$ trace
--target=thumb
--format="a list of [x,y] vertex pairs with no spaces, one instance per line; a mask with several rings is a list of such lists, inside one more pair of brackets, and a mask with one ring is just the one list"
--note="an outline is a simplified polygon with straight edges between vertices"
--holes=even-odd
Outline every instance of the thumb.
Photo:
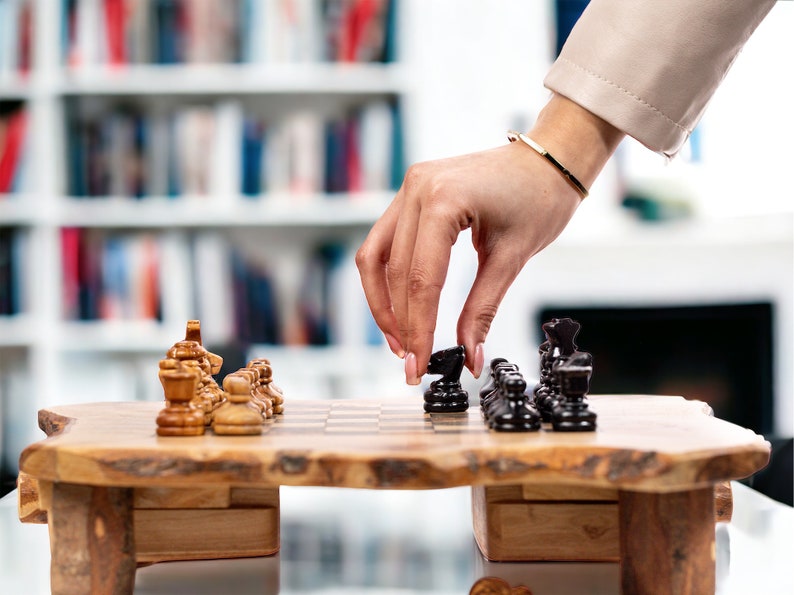
[[483,345],[493,320],[505,294],[523,267],[524,262],[516,262],[493,255],[480,260],[477,273],[458,321],[457,332],[459,344],[464,345],[466,350],[466,359],[465,364],[475,377],[479,377],[484,363]]

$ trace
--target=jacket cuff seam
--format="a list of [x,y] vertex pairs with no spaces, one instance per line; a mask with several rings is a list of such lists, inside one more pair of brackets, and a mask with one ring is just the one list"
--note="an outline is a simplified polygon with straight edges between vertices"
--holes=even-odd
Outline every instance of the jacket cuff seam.
[[655,106],[649,103],[641,97],[615,82],[570,60],[559,56],[558,60],[584,73],[589,76],[597,79],[611,86],[619,91],[652,111],[683,132],[687,135],[691,134],[690,130],[668,116],[661,110]]

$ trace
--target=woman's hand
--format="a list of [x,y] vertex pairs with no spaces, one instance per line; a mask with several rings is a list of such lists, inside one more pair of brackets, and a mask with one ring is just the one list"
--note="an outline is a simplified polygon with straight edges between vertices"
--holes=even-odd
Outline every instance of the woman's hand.
[[[466,366],[478,377],[483,367],[483,343],[504,295],[529,258],[551,243],[566,226],[582,199],[556,169],[523,143],[517,142],[487,151],[412,165],[396,197],[374,226],[355,257],[370,310],[394,353],[405,358],[406,383],[417,385],[425,372],[432,349],[440,295],[448,271],[451,249],[461,231],[470,228],[473,245],[478,255],[478,270],[458,321],[457,341],[466,347]],[[577,159],[556,140],[562,126],[574,126],[577,143],[583,141],[583,132],[575,122],[559,120],[571,106],[591,119],[596,117],[560,96],[546,107],[530,135],[537,142],[558,146],[544,146],[588,186],[619,142],[619,138],[604,157]],[[598,163],[596,171],[584,165],[590,162]]]

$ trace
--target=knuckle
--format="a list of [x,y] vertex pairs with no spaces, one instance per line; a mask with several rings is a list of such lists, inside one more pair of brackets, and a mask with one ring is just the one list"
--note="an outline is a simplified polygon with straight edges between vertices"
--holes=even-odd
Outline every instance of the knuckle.
[[372,261],[371,252],[367,242],[364,242],[359,248],[356,252],[355,257],[355,263],[359,271],[362,271],[369,268]]
[[419,266],[415,266],[408,272],[407,281],[407,287],[409,295],[416,296],[425,294],[431,290],[438,290],[441,286],[441,282],[428,272],[426,268]]
[[419,188],[422,184],[426,176],[427,167],[425,163],[416,163],[409,166],[404,176],[403,184],[403,188],[406,192],[411,193]]
[[481,304],[474,308],[468,308],[464,310],[458,324],[458,333],[468,332],[473,333],[475,339],[480,340],[487,335],[498,310],[498,306],[491,304]]
[[395,285],[406,277],[405,271],[406,269],[401,260],[395,258],[389,261],[387,269],[387,278],[391,284]]

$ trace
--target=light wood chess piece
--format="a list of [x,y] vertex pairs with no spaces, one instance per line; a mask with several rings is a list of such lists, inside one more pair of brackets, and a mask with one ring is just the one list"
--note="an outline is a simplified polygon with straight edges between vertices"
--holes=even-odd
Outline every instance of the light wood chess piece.
[[248,368],[256,368],[260,370],[260,383],[264,393],[268,396],[273,405],[273,414],[282,414],[284,411],[284,399],[282,390],[272,382],[272,366],[267,358],[257,358],[248,363]]
[[213,431],[220,435],[254,435],[262,433],[262,415],[256,408],[251,406],[252,390],[251,384],[246,374],[232,373],[226,376],[223,381],[223,387],[227,395],[227,400],[215,413],[212,424]]
[[259,384],[260,376],[258,370],[247,368],[240,368],[234,373],[244,375],[250,384],[251,396],[251,406],[256,408],[261,415],[263,419],[267,419],[268,417],[272,417],[272,405],[267,397],[260,388]]
[[176,342],[167,353],[167,357],[179,360],[184,364],[195,367],[200,371],[200,380],[195,399],[195,403],[204,411],[206,425],[211,423],[213,413],[223,402],[225,396],[212,375],[213,365],[208,351],[199,343],[193,340],[184,340]]
[[205,428],[203,412],[194,405],[193,401],[199,381],[200,374],[198,370],[185,366],[175,359],[165,359],[160,361],[159,377],[162,384],[167,405],[159,414],[157,418],[157,435],[162,436],[186,436],[203,435]]

